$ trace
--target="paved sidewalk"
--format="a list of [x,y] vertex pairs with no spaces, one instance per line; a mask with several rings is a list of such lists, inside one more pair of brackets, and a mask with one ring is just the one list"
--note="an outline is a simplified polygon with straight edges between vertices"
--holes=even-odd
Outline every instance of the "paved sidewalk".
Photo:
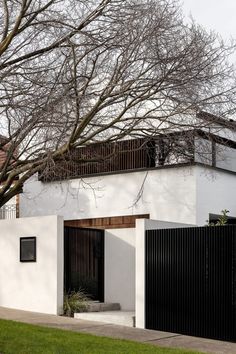
[[196,350],[204,353],[227,354],[236,354],[236,343],[232,343],[214,340],[199,338],[164,332],[158,331],[146,330],[101,323],[75,319],[59,316],[42,314],[17,310],[14,310],[0,307],[0,318],[3,319],[13,320],[31,324],[57,328],[79,332],[92,334],[100,336],[105,336],[115,338],[131,340],[139,342],[148,343],[162,347],[182,348]]

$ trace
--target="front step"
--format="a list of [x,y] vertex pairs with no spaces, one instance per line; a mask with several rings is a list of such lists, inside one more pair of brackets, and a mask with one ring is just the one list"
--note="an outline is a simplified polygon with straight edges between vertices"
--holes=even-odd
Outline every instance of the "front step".
[[120,304],[118,303],[108,303],[94,302],[90,302],[87,307],[86,310],[86,312],[92,312],[115,311],[119,311],[120,309]]
[[112,324],[120,325],[122,326],[135,327],[135,313],[131,311],[106,311],[104,312],[92,312],[76,313],[74,314],[74,318],[82,320],[101,322]]

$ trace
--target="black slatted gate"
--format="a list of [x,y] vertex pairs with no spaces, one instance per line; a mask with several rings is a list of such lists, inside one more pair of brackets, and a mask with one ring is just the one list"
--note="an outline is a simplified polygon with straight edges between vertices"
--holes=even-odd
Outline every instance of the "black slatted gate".
[[202,227],[146,231],[146,328],[203,337],[232,341],[236,341],[236,226],[230,226]]
[[66,291],[77,291],[81,289],[89,295],[95,300],[104,301],[104,231],[102,230],[71,227],[64,227],[64,286]]

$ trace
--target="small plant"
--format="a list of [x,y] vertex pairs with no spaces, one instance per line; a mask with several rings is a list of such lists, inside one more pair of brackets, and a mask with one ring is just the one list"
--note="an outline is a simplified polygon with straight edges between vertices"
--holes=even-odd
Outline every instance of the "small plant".
[[69,317],[73,317],[74,313],[77,312],[82,312],[87,310],[89,301],[90,301],[89,297],[81,290],[77,291],[74,291],[67,293],[64,294],[64,300],[63,309],[64,315],[68,316]]
[[220,215],[219,218],[216,224],[217,226],[221,226],[227,224],[227,222],[228,218],[227,215],[229,212],[230,211],[225,209],[221,211],[222,213],[221,217]]
[[229,210],[225,209],[221,211],[222,213],[222,215],[220,215],[216,223],[207,221],[207,226],[222,226],[227,224],[228,217],[227,215],[229,212]]

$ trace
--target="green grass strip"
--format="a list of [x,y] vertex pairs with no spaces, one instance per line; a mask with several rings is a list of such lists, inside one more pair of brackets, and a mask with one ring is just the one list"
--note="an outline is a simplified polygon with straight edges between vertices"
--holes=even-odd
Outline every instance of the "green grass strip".
[[34,354],[38,353],[47,354],[105,354],[137,354],[141,353],[170,354],[196,353],[197,352],[186,351],[177,349],[161,348],[156,346],[124,340],[113,339],[105,337],[101,337],[88,334],[74,332],[51,328],[38,326],[12,321],[0,320],[0,354]]

